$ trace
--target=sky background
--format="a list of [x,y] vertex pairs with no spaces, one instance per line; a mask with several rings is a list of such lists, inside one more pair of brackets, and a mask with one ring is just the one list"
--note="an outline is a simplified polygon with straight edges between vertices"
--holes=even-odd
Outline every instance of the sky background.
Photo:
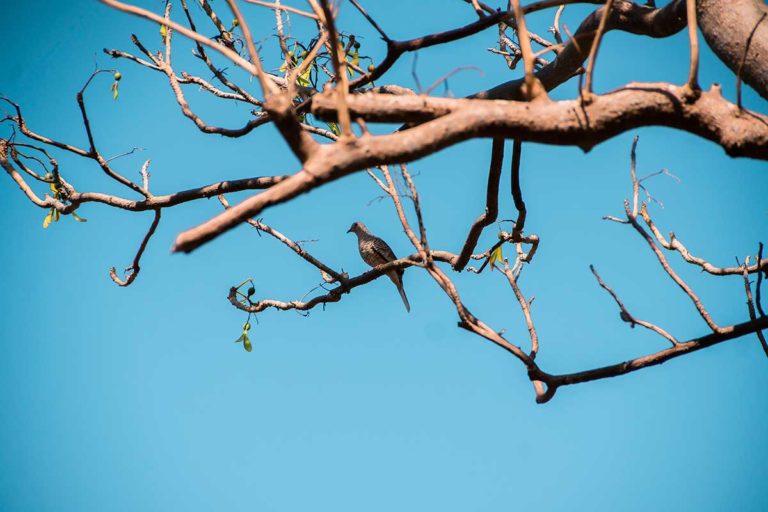
[[[134,214],[88,203],[77,211],[88,223],[65,218],[43,231],[44,211],[29,203],[8,177],[0,187],[0,266],[3,270],[0,327],[0,509],[17,511],[312,510],[354,511],[643,510],[768,510],[768,362],[753,335],[620,378],[562,388],[550,403],[538,406],[520,362],[488,342],[457,328],[454,307],[425,273],[409,269],[404,280],[413,311],[407,315],[393,285],[383,278],[304,318],[292,312],[264,312],[252,329],[253,353],[234,343],[246,317],[225,300],[229,287],[253,276],[258,297],[293,300],[320,283],[319,273],[277,242],[242,226],[188,256],[168,253],[175,235],[221,211],[215,199],[168,209],[142,261],[142,271],[132,286],[121,289],[108,278],[108,267],[126,268],[151,220],[151,213]],[[674,231],[693,253],[725,267],[756,252],[759,239],[768,243],[768,171],[764,162],[728,158],[719,146],[670,129],[642,129],[618,136],[585,154],[576,148],[524,145],[521,183],[528,207],[527,231],[543,238],[538,254],[519,282],[526,296],[535,296],[532,311],[540,336],[539,365],[551,373],[576,371],[618,362],[665,348],[664,340],[623,324],[610,297],[597,286],[587,266],[593,263],[635,316],[658,323],[682,340],[707,333],[707,327],[631,228],[600,220],[605,214],[622,215],[622,200],[630,194],[629,153],[632,137],[639,134],[638,169],[640,176],[666,168],[681,180],[658,176],[646,184],[664,204],[650,207],[661,232]],[[109,75],[100,75],[85,95],[99,148],[110,157],[140,146],[145,151],[117,161],[116,168],[135,180],[144,159],[151,159],[151,188],[157,195],[226,179],[296,172],[297,163],[271,126],[236,141],[202,134],[180,114],[164,77],[126,61],[112,61],[100,51],[104,47],[133,51],[129,36],[134,32],[153,50],[161,44],[156,26],[89,1],[12,0],[5,2],[0,43],[0,92],[20,103],[32,130],[85,146],[75,95],[95,66],[121,69],[120,100],[112,101]],[[264,220],[294,239],[318,240],[306,247],[329,264],[354,274],[365,270],[348,225],[362,220],[400,255],[412,252],[391,207],[368,177],[361,172],[265,213]],[[432,247],[458,252],[471,221],[483,210],[490,141],[478,139],[413,163]],[[495,28],[462,41],[406,56],[393,69],[389,82],[415,87],[412,67],[424,88],[458,66],[478,66],[482,72],[464,70],[432,94],[463,96],[520,75],[485,49],[494,45]],[[595,88],[602,93],[630,81],[684,81],[687,75],[687,35],[657,41],[613,32],[606,36],[596,67]],[[393,38],[409,38],[462,25],[473,18],[470,6],[458,0],[365,2],[368,10]],[[498,271],[479,275],[452,275],[468,307],[527,350],[527,332],[513,293]],[[669,259],[723,326],[748,319],[741,279],[706,277],[671,253]],[[191,104],[208,122],[234,128],[247,122],[249,108],[211,100],[194,88],[186,89]],[[56,151],[63,175],[79,189],[123,192],[106,181],[96,165]],[[381,60],[385,48],[345,1],[339,27],[360,36],[362,53]],[[267,69],[277,67],[272,17],[260,7],[243,6],[263,46]],[[704,46],[700,82],[706,87],[719,82],[727,98],[734,98],[734,77]],[[502,179],[501,220],[516,217],[509,192],[509,145]],[[189,45],[178,40],[177,67],[209,77],[189,56]],[[567,7],[563,21],[573,32],[590,7]],[[530,17],[531,28],[544,35],[553,11]],[[766,103],[745,87],[745,105],[765,112]],[[573,98],[577,86],[573,80],[554,92],[554,98]],[[493,244],[495,228],[483,235],[481,248]],[[305,25],[293,16],[291,30],[298,35]],[[160,0],[141,4],[160,12]]]

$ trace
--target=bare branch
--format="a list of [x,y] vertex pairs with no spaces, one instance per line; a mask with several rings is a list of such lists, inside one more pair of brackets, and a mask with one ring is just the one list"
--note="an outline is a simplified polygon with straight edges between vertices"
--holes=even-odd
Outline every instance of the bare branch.
[[131,265],[126,270],[128,274],[125,280],[118,278],[115,267],[110,268],[109,273],[112,280],[121,287],[129,286],[136,278],[140,271],[140,261],[143,254],[150,239],[155,232],[161,217],[161,209],[156,209],[154,212],[154,219],[148,231],[143,239]]
[[[757,320],[749,279],[749,275],[747,269],[749,262],[749,256],[747,256],[743,267],[743,277],[749,315],[752,321]],[[761,330],[757,330],[756,333],[767,358],[768,356],[768,344]]]
[[692,93],[700,90],[698,79],[699,57],[696,14],[696,0],[686,0],[686,7],[687,21],[690,49],[690,65],[687,85]]
[[593,92],[592,87],[592,78],[596,59],[601,39],[605,31],[608,20],[610,16],[613,0],[606,0],[597,30],[595,34],[593,44],[591,45],[585,79],[582,94],[585,101],[591,101],[591,97]]
[[[298,173],[267,191],[252,197],[212,219],[178,235],[173,252],[189,252],[262,211],[266,207],[284,202],[323,184],[385,162],[396,163],[410,162],[449,146],[476,137],[506,137],[558,145],[573,144],[585,149],[626,130],[642,126],[659,125],[676,127],[718,142],[728,153],[768,159],[768,118],[755,114],[751,116],[737,115],[738,109],[722,98],[717,88],[705,93],[694,103],[685,101],[682,88],[668,84],[635,84],[603,96],[599,101],[581,107],[578,101],[535,103],[467,100],[421,97],[363,94],[348,96],[351,115],[370,121],[401,122],[436,115],[429,106],[435,104],[452,113],[432,122],[393,134],[355,139],[354,145],[340,143],[319,148]],[[333,115],[337,106],[336,100],[325,93],[313,98],[313,113],[322,119]]]
[[536,357],[539,348],[538,337],[533,320],[532,319],[530,308],[530,302],[526,300],[517,283],[517,277],[509,266],[507,260],[504,260],[504,272],[513,291],[517,299],[525,318],[526,324],[531,342],[531,351],[529,355],[532,360]]
[[[674,233],[670,233],[670,238],[668,242],[653,222],[646,207],[640,212],[643,219],[658,242],[665,249],[678,252],[686,262],[693,264],[702,268],[702,270],[710,274],[719,276],[730,275],[739,275],[744,271],[743,267],[718,267],[703,259],[690,254],[688,250],[677,237]],[[757,273],[768,270],[768,258],[758,260],[754,265],[747,267],[747,273]]]
[[461,271],[467,264],[475,248],[484,228],[495,222],[498,214],[498,198],[500,177],[503,161],[505,140],[501,139],[493,139],[490,166],[488,173],[488,179],[486,197],[486,207],[484,212],[475,220],[468,233],[467,238],[457,259],[453,266],[454,270]]
[[679,344],[675,338],[666,331],[655,325],[637,318],[631,315],[617,295],[611,288],[606,285],[597,272],[592,264],[589,268],[597,280],[599,285],[610,294],[620,309],[620,316],[623,321],[629,323],[632,328],[637,324],[655,332],[665,338],[674,346]]

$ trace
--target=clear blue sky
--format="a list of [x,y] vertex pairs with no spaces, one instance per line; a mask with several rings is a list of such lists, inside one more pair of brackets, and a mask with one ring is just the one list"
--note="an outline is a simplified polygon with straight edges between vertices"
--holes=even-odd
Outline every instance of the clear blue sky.
[[[538,407],[522,366],[504,352],[458,328],[453,307],[428,277],[412,269],[404,278],[413,312],[406,314],[392,284],[383,279],[306,318],[292,313],[265,312],[252,331],[253,353],[233,343],[245,317],[226,302],[227,288],[252,275],[260,297],[296,299],[320,281],[318,273],[277,243],[243,226],[189,256],[168,254],[174,235],[220,211],[216,200],[169,209],[145,256],[140,276],[128,290],[112,284],[106,269],[127,267],[152,217],[88,204],[80,209],[86,225],[65,218],[45,231],[41,226],[45,212],[31,205],[7,177],[0,186],[0,266],[3,270],[0,327],[0,509],[18,511],[252,510],[267,511],[731,510],[768,511],[768,363],[753,335],[625,377],[561,389],[551,403]],[[95,66],[118,67],[124,75],[119,101],[112,101],[108,76],[99,77],[87,96],[99,145],[108,156],[142,146],[146,151],[119,161],[118,169],[135,179],[145,158],[151,158],[152,186],[157,194],[236,177],[295,172],[296,163],[270,126],[237,141],[202,135],[179,112],[162,76],[103,56],[101,47],[132,50],[129,35],[136,32],[151,49],[159,46],[157,27],[90,2],[5,1],[0,44],[0,91],[22,104],[31,128],[80,145],[86,144],[73,96]],[[540,365],[550,372],[573,371],[616,362],[664,348],[664,341],[626,327],[609,297],[596,286],[587,266],[592,262],[638,317],[658,322],[682,339],[706,333],[706,327],[673,283],[664,278],[648,249],[628,228],[599,220],[604,214],[620,214],[629,191],[629,150],[633,131],[584,153],[576,149],[526,145],[523,158],[523,187],[529,210],[527,228],[542,237],[541,251],[521,279],[541,335]],[[657,178],[648,184],[665,205],[651,210],[663,232],[674,230],[693,252],[724,266],[755,252],[758,239],[768,243],[768,169],[763,162],[729,159],[718,146],[670,129],[639,129],[639,174],[667,168],[683,181]],[[267,212],[264,220],[296,239],[318,239],[309,248],[335,266],[356,274],[366,269],[346,228],[360,219],[402,254],[410,250],[387,201],[368,203],[380,193],[362,173]],[[422,194],[432,246],[457,251],[469,224],[482,211],[490,141],[475,141],[412,164]],[[685,33],[659,42],[611,32],[599,56],[595,88],[603,92],[631,80],[683,82],[688,71]],[[458,97],[518,75],[484,49],[494,45],[494,29],[464,41],[420,53],[416,71],[425,86],[457,66],[480,66],[450,79],[450,91]],[[410,1],[366,2],[370,11],[394,38],[407,38],[463,24],[472,8],[457,0]],[[527,345],[526,331],[512,292],[496,272],[455,278],[471,309],[518,344]],[[742,284],[738,278],[712,280],[670,256],[722,325],[747,319]],[[65,177],[82,189],[117,191],[94,164],[57,153]],[[236,127],[248,119],[248,108],[212,102],[190,88],[189,99],[209,122]],[[734,98],[734,77],[705,49],[701,84],[722,83],[726,96]],[[364,35],[362,53],[381,58],[383,47],[344,3],[342,29]],[[392,80],[413,87],[410,55],[394,68]],[[271,34],[271,18],[248,6],[256,34]],[[588,8],[568,7],[563,20],[573,31]],[[193,70],[188,44],[176,49],[181,69]],[[516,217],[509,196],[503,194],[501,219]],[[531,19],[534,30],[544,31],[553,12]],[[746,89],[746,104],[765,111],[766,103]],[[573,81],[555,93],[558,98],[574,96]],[[142,2],[160,11],[161,1]]]

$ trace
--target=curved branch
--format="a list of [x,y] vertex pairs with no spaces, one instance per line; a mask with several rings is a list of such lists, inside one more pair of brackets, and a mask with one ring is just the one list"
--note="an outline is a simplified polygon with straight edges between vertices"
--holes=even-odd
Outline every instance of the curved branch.
[[[556,145],[575,145],[586,151],[601,142],[628,130],[645,126],[663,126],[677,128],[718,143],[730,155],[768,160],[768,117],[757,114],[745,115],[721,96],[718,86],[704,93],[694,102],[690,102],[683,87],[662,84],[634,84],[597,98],[587,106],[576,100],[533,104],[529,102],[438,99],[437,104],[450,111],[453,105],[456,110],[450,114],[407,130],[380,136],[365,136],[351,141],[318,147],[301,171],[268,190],[250,198],[206,222],[179,235],[172,250],[176,252],[189,252],[271,206],[282,203],[326,183],[379,164],[410,162],[462,141],[482,137],[503,137]],[[352,115],[369,121],[398,122],[410,121],[413,111],[422,118],[435,114],[430,110],[433,98],[423,97],[363,94],[349,96],[348,103]],[[336,102],[332,95],[322,94],[313,103],[313,114],[321,118],[330,118],[335,114]]]
[[[768,317],[762,317],[755,320],[724,327],[717,333],[713,333],[681,343],[668,349],[652,354],[640,357],[616,364],[584,371],[557,375],[552,375],[535,368],[529,370],[529,377],[547,383],[549,389],[556,389],[561,386],[570,385],[619,376],[652,366],[659,365],[669,360],[730,340],[754,333],[759,330],[768,328]],[[537,403],[545,403],[554,396],[554,391],[547,397],[537,397]]]
[[756,273],[760,271],[768,271],[768,258],[758,259],[755,264],[751,266],[747,265],[738,267],[718,267],[699,257],[692,255],[685,246],[679,240],[673,232],[669,235],[669,241],[666,239],[656,226],[646,208],[642,208],[640,212],[643,219],[650,229],[653,235],[661,246],[670,251],[677,251],[686,262],[699,266],[704,271],[710,274],[719,276],[730,275],[740,275],[745,271],[748,273]]
[[109,273],[112,280],[121,287],[129,286],[136,278],[140,271],[140,261],[143,254],[150,239],[155,232],[161,217],[161,210],[156,208],[153,221],[148,231],[143,239],[131,265],[126,270],[128,274],[125,280],[120,279],[117,275],[115,267],[110,268]]
[[484,228],[492,224],[496,220],[498,213],[498,202],[499,184],[503,161],[504,151],[504,139],[493,139],[491,154],[491,160],[488,178],[486,197],[486,206],[485,210],[474,222],[470,229],[463,247],[456,261],[453,265],[454,270],[459,271],[465,267],[468,262],[475,248]]

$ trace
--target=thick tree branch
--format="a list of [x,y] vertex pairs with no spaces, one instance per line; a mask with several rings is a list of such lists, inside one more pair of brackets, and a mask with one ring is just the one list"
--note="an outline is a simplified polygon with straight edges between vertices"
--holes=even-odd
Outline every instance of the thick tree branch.
[[[704,93],[694,102],[687,101],[684,88],[668,84],[643,84],[637,83],[605,95],[587,105],[575,100],[532,104],[528,102],[436,99],[421,97],[363,94],[349,96],[348,103],[353,116],[363,118],[367,121],[404,122],[433,116],[439,108],[453,113],[407,130],[380,136],[366,136],[352,141],[319,147],[301,171],[267,191],[244,201],[207,222],[180,234],[173,248],[174,252],[189,252],[270,206],[284,202],[325,183],[379,164],[410,162],[462,141],[480,137],[502,137],[558,145],[575,145],[586,150],[605,140],[628,130],[644,126],[666,126],[684,130],[720,144],[728,154],[768,160],[768,118],[757,114],[746,116],[722,97],[718,87]],[[337,105],[334,95],[321,94],[313,102],[313,113],[322,119],[332,119]]]
[[697,9],[699,26],[708,45],[725,64],[745,82],[764,98],[768,100],[768,21],[764,17],[768,11],[768,7],[762,0],[697,0]]

